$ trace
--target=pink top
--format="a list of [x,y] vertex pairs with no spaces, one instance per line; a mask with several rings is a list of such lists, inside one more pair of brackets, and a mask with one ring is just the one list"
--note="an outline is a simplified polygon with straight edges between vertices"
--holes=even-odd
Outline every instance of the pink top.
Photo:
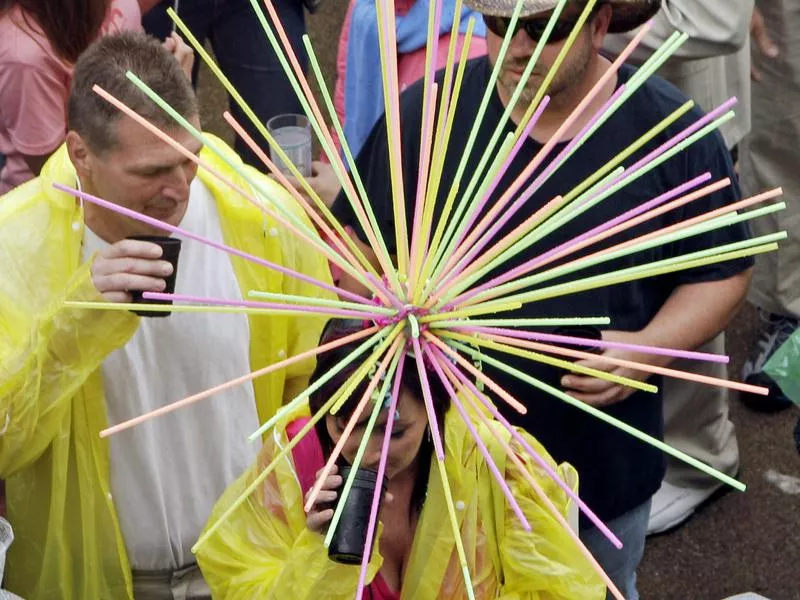
[[[323,468],[325,461],[320,442],[315,430],[313,427],[306,435],[292,450],[292,456],[295,466],[296,473],[304,496],[313,486],[318,471]],[[369,600],[400,600],[400,593],[392,591],[378,572],[374,580],[365,589],[364,599]],[[311,419],[303,418],[292,422],[285,428],[290,442]]]
[[[340,38],[337,59],[337,79],[335,88],[334,103],[341,124],[345,123],[345,81],[351,14],[356,0],[351,0],[342,30]],[[398,77],[401,91],[425,76],[425,61],[426,49],[422,48],[416,51],[406,54],[401,54],[398,58]],[[439,70],[446,66],[451,34],[445,34],[440,37],[439,49],[435,69]],[[485,38],[473,37],[468,58],[472,58],[485,55],[487,51]],[[417,0],[396,0],[395,4],[397,16],[405,16]],[[460,56],[465,36],[459,34],[456,50],[456,57]],[[339,140],[335,139],[338,148]]]
[[[0,195],[34,177],[23,157],[48,155],[59,147],[66,135],[66,107],[72,81],[72,66],[59,58],[43,33],[31,29],[25,21],[21,9],[16,5],[0,21],[0,153],[6,155],[6,164],[0,172]],[[141,16],[137,0],[112,0],[107,18],[102,26],[101,35],[128,30],[141,30]]]

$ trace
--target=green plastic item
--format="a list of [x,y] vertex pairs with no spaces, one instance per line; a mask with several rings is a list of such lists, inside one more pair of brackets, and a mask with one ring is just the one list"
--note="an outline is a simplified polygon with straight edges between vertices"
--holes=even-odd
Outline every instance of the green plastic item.
[[800,328],[776,351],[764,366],[764,372],[771,377],[789,399],[796,405],[800,407]]

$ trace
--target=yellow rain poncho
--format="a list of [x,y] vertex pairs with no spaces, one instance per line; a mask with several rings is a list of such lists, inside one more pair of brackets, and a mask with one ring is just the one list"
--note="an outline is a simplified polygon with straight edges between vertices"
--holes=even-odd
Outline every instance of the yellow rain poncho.
[[[133,337],[139,318],[131,313],[64,309],[63,300],[103,300],[91,282],[89,264],[80,265],[83,217],[74,198],[51,187],[56,181],[73,187],[76,175],[63,146],[47,163],[41,177],[0,198],[0,475],[7,480],[9,518],[18,536],[8,556],[5,586],[28,600],[56,598],[66,600],[126,599],[132,597],[131,575],[110,491],[108,443],[99,437],[99,431],[108,426],[100,367],[105,357]],[[325,260],[203,169],[198,173],[216,200],[226,244],[328,282],[331,278]],[[250,316],[250,367],[258,369],[316,345],[324,320],[314,317]],[[261,420],[269,418],[285,400],[304,389],[315,362],[311,359],[253,382]],[[243,295],[252,289],[321,296],[322,290],[238,258],[231,259]],[[290,196],[267,177],[250,170],[272,192],[269,199],[299,210]],[[212,153],[204,149],[202,156],[244,189],[249,186]]]
[[[490,472],[471,435],[454,409],[446,415],[446,465],[477,599],[530,600],[594,600],[606,598],[604,585],[564,530],[541,503],[513,462],[508,460],[499,443],[485,427],[476,426],[532,527],[532,532],[525,532]],[[197,559],[215,598],[222,600],[286,600],[351,600],[355,595],[360,567],[339,564],[328,559],[322,536],[307,530],[301,489],[291,458],[285,458],[246,502],[198,549]],[[439,476],[431,471],[427,497],[419,519],[402,586],[402,600],[462,599],[467,597]],[[565,495],[515,442],[511,441],[511,446],[565,517],[573,508]],[[287,442],[285,427],[290,420],[308,415],[300,410],[277,427],[261,451],[257,467],[264,468]],[[212,513],[212,524],[260,472],[255,466],[225,492]],[[566,463],[556,469],[564,480],[577,488],[577,473]],[[382,561],[376,545],[369,568],[368,583],[376,575]],[[555,467],[544,449],[528,435],[529,443]],[[505,439],[512,437],[503,430]],[[430,469],[438,468],[436,460]]]

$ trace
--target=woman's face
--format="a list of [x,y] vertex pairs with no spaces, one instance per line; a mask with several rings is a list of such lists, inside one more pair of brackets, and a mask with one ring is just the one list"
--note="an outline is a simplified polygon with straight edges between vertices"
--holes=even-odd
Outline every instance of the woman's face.
[[[405,388],[401,388],[396,417],[393,424],[385,475],[390,479],[407,469],[416,461],[427,426],[427,415],[423,401]],[[361,463],[363,467],[377,470],[385,432],[388,425],[388,407],[381,411],[373,430]],[[355,427],[344,444],[342,454],[348,463],[352,464],[364,435],[373,405],[368,404]],[[334,445],[338,443],[349,420],[340,416],[328,415],[326,419],[327,428]]]

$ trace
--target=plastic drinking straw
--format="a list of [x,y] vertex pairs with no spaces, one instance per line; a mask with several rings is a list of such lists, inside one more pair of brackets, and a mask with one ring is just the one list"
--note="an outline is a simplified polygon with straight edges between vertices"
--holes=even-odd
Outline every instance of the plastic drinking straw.
[[[371,441],[372,433],[378,418],[384,406],[384,399],[389,388],[401,355],[405,353],[403,346],[395,345],[387,354],[387,358],[391,359],[388,371],[378,371],[372,381],[383,379],[382,387],[374,401],[374,406],[364,431],[361,442],[351,465],[351,471],[344,483],[339,499],[323,543],[325,548],[329,548],[336,531],[348,498],[368,445]],[[387,423],[393,421],[393,413],[389,411]],[[381,487],[382,479],[377,478],[377,488]],[[365,546],[365,554],[369,554],[369,546]],[[403,338],[398,338],[398,342],[404,344]],[[371,391],[367,401],[372,397]]]
[[[429,201],[427,199],[423,221],[428,229],[424,232],[426,243],[426,257],[430,255],[430,241],[434,209],[438,200],[442,174],[449,146],[450,138],[453,128],[465,70],[472,41],[475,23],[474,16],[468,20],[468,25],[463,44],[454,87],[452,97],[448,105],[440,108],[440,120],[446,115],[444,129],[436,139],[435,159],[430,178],[431,182],[428,189]],[[423,286],[417,286],[417,297],[413,299],[413,304],[419,304],[427,284],[425,270],[428,263],[426,258],[423,262],[422,271],[418,279]],[[451,49],[456,40],[456,36],[451,36]],[[446,70],[444,79],[448,80],[448,74]],[[459,5],[461,0],[456,0]],[[445,96],[441,100],[446,101]]]
[[516,302],[500,303],[493,303],[488,307],[481,304],[477,304],[468,308],[439,313],[435,313],[429,314],[419,319],[419,322],[424,324],[440,320],[464,318],[477,315],[492,313],[512,311],[521,308],[521,304]]
[[[625,90],[615,104],[590,126],[589,131],[581,139],[578,145],[568,151],[563,160],[568,160],[583,141],[593,135],[599,127],[607,121],[633,94],[656,69],[681,45],[689,38],[685,34],[681,35],[676,32],[637,72],[626,84]],[[517,179],[498,202],[505,202],[504,196],[510,197],[518,191],[533,173],[533,169],[526,169]],[[531,186],[520,200],[526,201],[529,194],[533,194],[537,188]],[[573,199],[569,197],[568,202]]]
[[[519,247],[532,245],[538,236],[542,223],[553,216],[558,214],[570,201],[567,196],[556,196],[539,209],[500,241],[497,245],[508,243],[513,245],[509,250],[501,250],[503,258],[517,251]],[[468,266],[453,280],[430,296],[425,307],[430,308],[436,304],[438,309],[446,303],[441,297],[448,298],[456,293],[460,288],[459,284],[476,270],[486,264],[490,259],[483,254],[476,262]],[[625,169],[621,166],[608,174],[587,191],[587,195],[599,187],[606,181],[615,177]],[[452,306],[452,302],[446,305]]]
[[414,356],[423,392],[423,398],[428,418],[429,426],[433,440],[434,448],[438,460],[444,461],[444,447],[441,439],[440,432],[433,403],[429,380],[425,366],[419,338],[412,337],[411,342],[414,349]]
[[[644,212],[657,207],[686,191],[711,179],[710,173],[706,173],[691,180],[596,227],[585,233],[580,235],[525,263],[532,268],[536,268],[602,240],[639,223],[633,218]],[[507,249],[514,241],[513,232],[497,243],[477,260],[464,269],[461,274],[442,283],[442,287],[453,285],[463,277],[473,270],[485,264]],[[721,181],[684,198],[696,199],[723,187]],[[664,213],[652,212],[650,218]],[[724,180],[729,185],[729,180]]]
[[[719,249],[713,249],[617,271],[599,276],[587,278],[511,296],[511,298],[524,304],[544,299],[556,297],[620,283],[692,269],[698,267],[777,250],[778,246],[773,242],[756,245],[748,241],[724,246]],[[782,232],[757,239],[761,241],[785,239],[786,233]],[[491,308],[491,301],[483,304],[486,309]],[[704,258],[688,258],[702,255]],[[498,302],[508,300],[504,298]]]
[[[518,289],[526,287],[599,264],[651,248],[665,245],[680,240],[749,220],[785,209],[786,205],[782,202],[742,214],[736,214],[735,209],[761,202],[765,199],[756,197],[738,203],[720,208],[649,234],[644,235],[583,257],[568,262],[535,275],[516,280],[512,287]],[[761,196],[778,195],[770,192]]]
[[[710,172],[693,179],[598,226],[524,263],[526,269],[533,270],[608,238],[641,223],[730,185],[730,179],[725,179],[691,193],[670,204],[664,204],[686,191],[711,179]],[[507,248],[506,240],[503,240],[481,257],[478,262],[482,264],[495,257]],[[520,270],[514,274],[515,278],[526,271]],[[473,268],[472,264],[464,273]],[[645,216],[637,218],[645,212]]]
[[[368,349],[375,345],[388,335],[387,328],[383,328],[361,344],[305,390],[278,410],[274,416],[267,421],[253,433],[248,437],[249,441],[254,441],[260,437],[275,425],[283,416],[292,411],[304,401],[313,393],[335,376],[348,365],[355,360]],[[385,341],[378,347],[385,349]]]
[[[652,365],[636,361],[614,358],[603,355],[598,355],[573,349],[568,349],[550,345],[536,343],[486,332],[480,332],[480,337],[508,345],[570,357],[596,361],[618,366],[626,367],[643,372],[661,375],[684,380],[731,389],[764,395],[768,394],[768,389],[763,387],[750,385],[724,379]],[[452,339],[469,342],[473,339],[469,336],[461,336],[452,333]],[[527,353],[518,355],[526,357]]]
[[[197,156],[152,123],[142,117],[136,112],[99,86],[95,85],[93,91],[169,145],[191,161],[205,169],[216,178],[232,189],[240,194],[260,210],[291,230],[297,235],[315,246],[331,260],[355,276],[369,288],[375,289],[374,285],[368,284],[360,273],[348,264],[303,223],[297,219],[293,219],[300,229],[282,217],[278,215],[263,202],[258,201],[253,195],[236,184],[216,170],[206,161]],[[237,172],[254,189],[262,189],[235,164]],[[216,145],[208,146],[219,155]],[[203,135],[201,140],[204,144],[207,140]],[[232,162],[225,160],[229,165],[234,166]]]
[[[141,91],[166,112],[194,137],[210,148],[256,190],[262,190],[262,195],[266,197],[261,186],[249,176],[241,165],[235,163],[206,136],[199,131],[134,74],[129,71],[126,75]],[[332,252],[331,256],[333,261],[341,264],[347,272],[353,271],[356,267],[342,261],[336,254]],[[378,293],[386,300],[391,300],[392,296],[384,287],[378,282]],[[317,236],[314,245],[320,245],[324,249],[329,248]],[[293,219],[297,218],[279,204],[276,205]],[[365,276],[355,270],[356,277],[363,280]],[[310,239],[314,240],[315,233],[309,230],[311,235]],[[367,284],[367,287],[373,288],[375,284]],[[399,302],[393,301],[397,306],[401,306]],[[307,229],[306,224],[301,225]]]
[[[544,237],[612,195],[622,188],[634,182],[702,137],[710,133],[734,116],[731,111],[689,138],[685,139],[636,171],[632,171],[610,188],[600,194],[589,199],[580,204],[573,210],[559,217],[558,215],[546,225],[536,232],[537,236],[527,241],[528,245]],[[461,286],[470,285],[483,277],[506,259],[505,253],[469,277]]]
[[[467,234],[485,205],[490,199],[493,188],[489,194],[482,194],[482,199],[465,226],[458,235],[459,238],[466,238],[457,242],[450,257],[446,261],[442,261],[444,266],[433,275],[438,281],[443,279],[441,286],[446,285],[447,281],[455,277],[472,261],[473,257],[481,251],[519,210],[524,202],[517,202],[496,221],[495,218],[505,206],[497,202],[473,229]],[[571,147],[582,140],[582,134],[590,125],[594,121],[590,121],[584,128],[584,130],[573,138],[559,156],[550,163],[531,185],[528,189],[539,189],[543,183],[553,171],[555,166],[559,166],[559,157]],[[610,97],[594,116],[593,120],[599,118],[625,90],[624,84]],[[557,142],[547,150],[547,145],[537,154],[532,164],[542,155],[542,161]],[[519,148],[526,141],[527,137],[520,137],[517,143]],[[510,156],[505,165],[505,169],[509,168],[512,160]],[[561,139],[554,136],[550,139]],[[511,200],[510,195],[505,202]]]
[[[509,29],[504,38],[477,113],[469,135],[466,147],[458,166],[453,180],[454,182],[444,204],[442,214],[438,221],[425,263],[423,267],[421,279],[424,280],[428,278],[434,265],[432,258],[437,255],[444,230],[458,192],[459,186],[464,174],[471,149],[475,142],[488,105],[494,93],[494,89],[504,60],[524,4],[524,0],[517,0],[515,8],[510,19]],[[498,124],[490,144],[492,149],[502,133],[502,129]],[[554,16],[559,13],[568,0],[561,0],[555,10]],[[523,90],[519,84],[514,95],[518,98]],[[554,25],[553,21],[548,27],[544,34],[548,35]],[[528,75],[533,68],[530,64],[532,58],[526,71]],[[466,195],[462,195],[460,204],[466,200]],[[542,49],[545,45],[540,42]],[[509,109],[508,115],[512,114]]]
[[[342,227],[333,216],[314,190],[274,139],[267,129],[244,100],[236,89],[196,38],[179,17],[168,10],[167,12],[196,51],[246,115],[262,136],[275,150],[279,157],[290,170],[293,176],[298,180],[305,191],[338,233],[360,260],[364,268],[375,273],[373,268],[366,259],[355,244],[346,235]],[[372,234],[371,228],[360,219],[363,215],[354,205],[354,211],[368,236]],[[323,146],[327,143],[321,139],[320,142]],[[315,122],[312,118],[310,122]],[[348,200],[352,201],[348,195]]]
[[[490,399],[476,387],[460,369],[445,358],[442,348],[446,349],[450,355],[454,353],[460,357],[457,352],[442,342],[430,336],[429,340],[435,346],[434,350],[440,358],[441,363],[446,367],[448,371],[456,376],[484,406],[487,411],[509,431],[511,435],[523,448],[529,455],[545,472],[557,486],[561,488],[568,497],[575,502],[579,509],[618,550],[624,546],[621,541],[596,515],[585,503],[576,492],[569,487],[552,467],[509,422],[498,410]],[[475,412],[482,416],[482,412],[476,407]],[[469,399],[469,394],[465,395]]]
[[271,373],[327,351],[347,344],[372,334],[379,330],[379,326],[374,326],[368,329],[355,333],[309,350],[240,377],[229,381],[194,395],[190,396],[105,429],[100,432],[100,437],[104,438],[166,414],[170,413],[201,400]]
[[368,300],[359,295],[326,283],[304,274],[209,239],[181,228],[117,205],[87,193],[82,192],[59,183],[54,183],[53,187],[70,195],[146,224],[201,243],[276,271],[347,298],[361,303],[368,304]]
[[397,52],[394,6],[385,0],[381,0],[375,3],[378,23],[381,68],[383,83],[385,113],[388,144],[390,179],[393,214],[395,222],[395,234],[396,250],[399,278],[402,284],[407,275],[409,257],[408,238],[408,227],[405,210],[405,196],[402,159],[402,147],[399,117],[399,103],[398,76],[396,60]]
[[[358,252],[359,258],[355,257],[351,252],[346,242],[338,235],[333,232],[326,222],[309,203],[278,167],[256,143],[253,139],[235,118],[226,110],[222,116],[245,143],[266,166],[271,173],[278,181],[295,199],[319,228],[323,231],[336,247],[344,258],[350,263],[348,272],[364,283],[363,279],[368,279],[372,285],[364,284],[374,290],[379,297],[387,304],[393,303],[397,306],[399,302],[380,280],[376,277],[377,273],[360,250],[357,245],[351,243]],[[370,266],[369,270],[364,269],[359,261],[361,258]]]
[[[452,494],[446,470],[444,458],[437,458],[437,467],[443,489],[450,522],[458,555],[467,594],[469,600],[475,600],[474,591],[471,577],[461,535],[460,528],[452,496]],[[434,445],[438,441],[434,436]],[[437,443],[442,444],[440,438]]]
[[319,314],[339,317],[368,319],[380,318],[381,314],[368,312],[335,308],[310,306],[301,304],[271,303],[198,296],[181,294],[154,292],[143,292],[143,298],[147,300],[164,300],[194,304],[206,305],[206,307],[217,306],[237,308],[250,308],[270,310],[280,314],[289,311],[299,314]]
[[[394,422],[394,417],[396,413],[406,357],[404,350],[400,355],[395,375],[387,420],[378,467],[377,482],[382,482],[385,474]],[[373,495],[368,525],[365,549],[369,549],[373,547],[378,514],[382,493],[382,486],[376,485]],[[362,600],[370,554],[365,551],[361,566],[357,591],[356,600]]]
[[[396,355],[404,342],[403,336],[399,336],[394,339],[390,348],[383,357],[376,373],[369,381],[368,385],[355,409],[350,417],[346,426],[316,480],[314,485],[310,491],[304,506],[304,511],[309,512],[315,503],[321,488],[331,471],[366,407],[371,399],[373,393],[383,377],[390,363]],[[376,420],[382,405],[382,401],[377,401],[373,414]],[[348,398],[343,395],[337,402],[343,404]],[[369,442],[369,438],[365,435],[364,441]],[[338,503],[343,507],[343,502]]]
[[544,383],[487,355],[460,343],[455,343],[454,347],[493,366],[534,387],[564,401],[574,407],[595,417],[664,452],[741,491],[745,491],[746,485],[718,471],[686,454],[592,406],[573,398],[559,389]]
[[504,476],[499,470],[489,451],[459,399],[458,395],[445,374],[438,359],[428,347],[428,343],[424,342],[423,350],[430,360],[433,367],[451,398],[452,403],[455,407],[475,441],[479,451],[484,458],[487,466],[494,477],[510,506],[515,513],[525,531],[530,532],[531,528],[530,523],[512,493],[505,480]]
[[[625,600],[622,595],[588,549],[583,543],[578,535],[564,517],[511,447],[509,443],[500,435],[496,428],[483,414],[473,396],[475,392],[465,395],[466,400],[484,426],[504,449],[507,455],[533,490],[536,495],[551,515],[571,538],[578,549],[584,556],[617,600]],[[450,371],[446,371],[448,377],[455,386],[456,378]],[[513,432],[513,428],[508,423],[507,430]],[[484,403],[489,401],[481,399]],[[448,365],[444,363],[446,369]]]
[[[531,174],[559,142],[573,124],[586,110],[597,95],[601,92],[634,50],[652,27],[652,20],[640,29],[636,35],[610,66],[558,130],[537,155],[534,161],[535,165],[530,170]],[[625,92],[627,86],[622,84],[611,96],[581,130],[537,178],[530,187],[536,191],[586,140],[602,117],[608,118],[610,110]],[[489,199],[490,194],[486,195],[456,238],[451,257],[444,269],[444,272],[456,262],[471,245],[473,240],[480,236],[491,221],[488,216],[482,220],[483,226],[479,224],[464,242],[464,235],[470,230],[482,208]],[[488,239],[479,246],[478,251],[484,247]],[[463,241],[462,251],[460,254],[458,247]],[[527,135],[518,137],[523,142]],[[506,164],[506,168],[510,165],[511,159]],[[500,213],[501,207],[494,214]]]
[[[634,389],[651,393],[657,393],[658,389],[656,386],[596,369],[587,367],[576,363],[555,358],[534,352],[525,352],[524,356],[537,362],[565,370],[616,383]],[[487,340],[485,335],[471,336],[443,331],[439,334],[442,338],[455,339],[469,343],[473,342],[478,345],[483,345],[497,349]]]
[[205,544],[208,540],[219,528],[249,497],[274,470],[278,464],[290,454],[292,450],[305,436],[327,412],[334,402],[338,399],[338,395],[333,395],[320,409],[276,455],[272,461],[248,486],[242,493],[199,538],[196,543],[192,546],[191,551],[196,554],[201,546]]
[[551,343],[585,346],[606,349],[615,348],[638,353],[656,355],[725,364],[729,364],[730,360],[728,356],[692,351],[684,351],[660,347],[590,339],[570,336],[484,326],[477,322],[471,322],[458,323],[454,322],[448,327],[472,333],[484,333],[495,334],[510,338],[518,338]]
[[568,326],[606,326],[611,324],[610,317],[545,317],[543,318],[492,319],[446,320],[431,323],[430,328],[435,329],[472,326],[493,327],[503,326],[512,327],[545,327]]
[[[509,354],[538,361],[540,356],[530,352],[531,349],[566,356],[571,356],[615,365],[628,367],[643,372],[662,375],[675,378],[742,391],[752,392],[761,395],[767,395],[767,388],[739,383],[717,378],[647,364],[639,362],[613,358],[570,349],[563,349],[556,346],[551,346],[490,333],[482,331],[478,333],[478,337],[450,332],[443,332],[442,337],[504,351]],[[530,349],[513,351],[507,348],[502,350],[501,345]]]
[[[440,262],[443,255],[449,255],[452,251],[451,242],[457,226],[461,223],[464,210],[472,204],[472,194],[499,139],[519,100],[533,70],[566,3],[562,0],[555,8],[542,37],[536,47],[496,127],[462,196],[452,220],[449,220],[449,210],[443,213],[437,232],[442,230],[444,234],[432,255],[429,269],[425,271],[427,278]],[[565,42],[561,51],[542,82],[525,115],[517,127],[517,132],[522,131],[531,118],[531,114],[539,105],[567,52],[571,48],[595,1],[589,0],[573,30]],[[512,16],[510,24],[487,87],[485,96],[477,114],[472,133],[477,134],[477,128],[483,119],[490,95],[494,94],[497,79],[506,55],[506,50],[516,29],[516,17],[521,13],[515,12]],[[471,134],[467,142],[450,194],[453,198],[457,195],[462,176],[468,160],[471,155],[476,136]],[[442,229],[447,221],[447,230]],[[449,196],[447,202],[452,203]]]
[[412,238],[408,277],[409,281],[409,296],[414,296],[417,285],[417,274],[427,246],[427,241],[423,239],[423,212],[427,194],[428,177],[432,150],[434,122],[435,118],[436,99],[438,94],[438,84],[432,83],[430,91],[426,90],[425,94],[431,96],[422,122],[420,160],[420,164],[418,172],[416,197],[411,234]]
[[[313,126],[316,119],[315,130],[325,153],[330,158],[333,168],[348,199],[352,198],[351,204],[358,214],[364,216],[363,205],[369,205],[366,196],[362,196],[360,204],[340,156],[335,151],[335,146],[329,131],[324,126],[324,119],[318,106],[291,44],[271,0],[264,0],[283,45],[278,44],[274,34],[256,0],[251,0],[251,4],[261,25],[302,105]],[[386,244],[380,245],[383,241],[381,232],[378,227],[373,234],[379,244],[376,250],[381,266],[395,289],[395,293],[399,295],[401,291],[398,281],[391,267],[391,261],[388,253],[382,254]],[[286,62],[287,54],[292,63],[293,71]],[[331,121],[338,121],[338,117],[332,112]],[[321,89],[325,87],[322,77],[319,81]],[[371,207],[367,207],[369,214],[371,214]],[[374,218],[369,222],[374,226]],[[347,142],[342,138],[342,144]],[[310,107],[306,101],[310,101]]]
[[329,306],[338,308],[351,309],[369,313],[369,312],[389,316],[393,316],[397,315],[397,310],[390,308],[376,305],[370,306],[345,301],[288,294],[268,292],[257,290],[250,290],[247,295],[251,298],[256,298],[279,301],[302,302],[308,305]]

